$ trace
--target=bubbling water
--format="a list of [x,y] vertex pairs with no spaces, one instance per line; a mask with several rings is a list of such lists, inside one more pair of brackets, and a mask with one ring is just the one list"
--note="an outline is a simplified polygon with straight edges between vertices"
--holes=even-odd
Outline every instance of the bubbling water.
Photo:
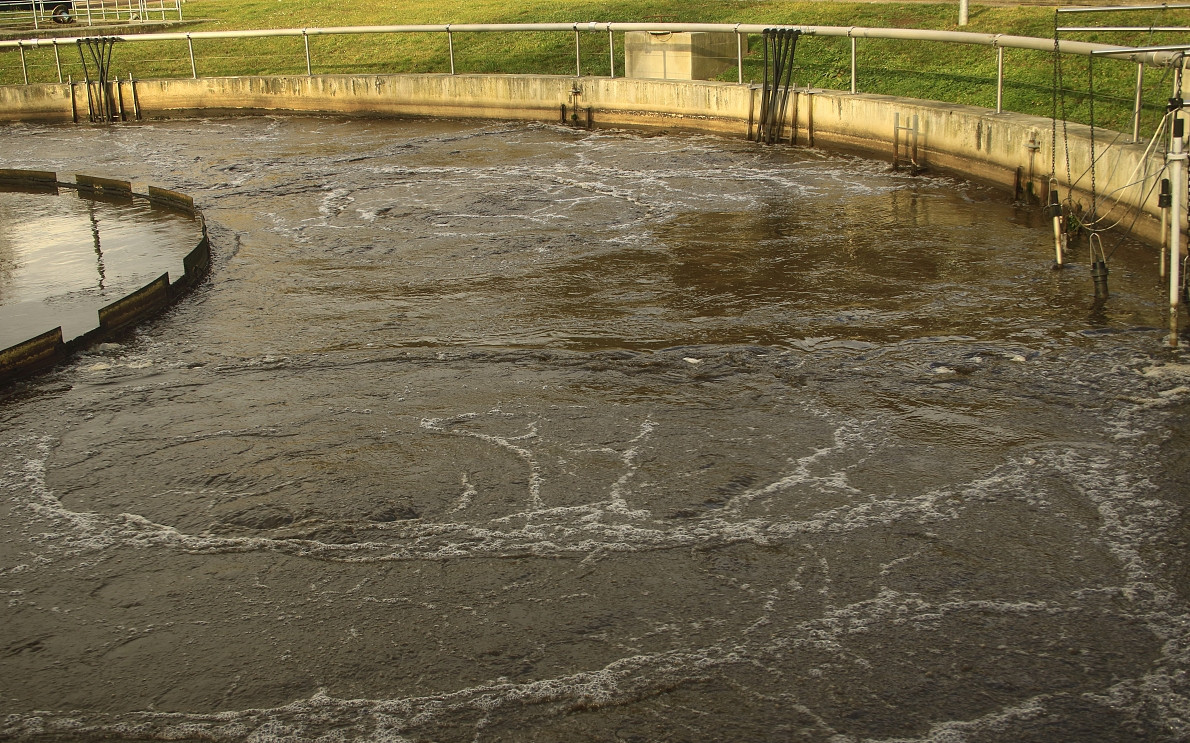
[[289,117],[191,121],[96,129],[14,126],[0,135],[31,144],[13,166],[117,172],[193,194],[207,216],[216,255],[211,279],[190,298],[126,342],[102,347],[12,393],[0,408],[0,589],[7,597],[0,683],[1,734],[19,740],[575,740],[1042,741],[1061,733],[1084,740],[1173,740],[1188,736],[1185,486],[1190,365],[1162,346],[1162,299],[1151,252],[1127,243],[1112,247],[1112,299],[1095,306],[1087,264],[1052,272],[1044,223],[992,190],[942,177],[913,177],[865,160],[700,136],[589,132],[539,125]]

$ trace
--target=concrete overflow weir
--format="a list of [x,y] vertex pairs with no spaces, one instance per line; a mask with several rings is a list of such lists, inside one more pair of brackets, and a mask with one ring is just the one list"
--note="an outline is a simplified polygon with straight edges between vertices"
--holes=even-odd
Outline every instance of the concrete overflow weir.
[[169,273],[163,273],[145,285],[99,308],[94,326],[86,332],[65,337],[62,325],[0,350],[0,385],[43,371],[77,351],[115,336],[155,316],[190,291],[207,274],[210,264],[210,246],[204,219],[189,195],[149,185],[146,194],[134,193],[131,182],[79,174],[75,183],[59,182],[56,172],[2,169],[0,173],[0,190],[55,194],[61,189],[74,189],[83,198],[103,199],[119,204],[131,204],[134,198],[146,201],[152,209],[179,213],[196,219],[200,234],[198,242],[183,258],[183,274],[171,281]]

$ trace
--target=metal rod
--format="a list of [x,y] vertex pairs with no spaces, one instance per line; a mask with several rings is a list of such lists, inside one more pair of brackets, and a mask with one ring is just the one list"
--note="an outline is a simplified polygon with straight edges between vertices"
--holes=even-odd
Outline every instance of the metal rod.
[[1059,32],[1069,32],[1073,33],[1082,32],[1147,32],[1151,33],[1160,32],[1183,32],[1190,31],[1190,27],[1182,26],[1103,26],[1099,27],[1062,27],[1055,29]]
[[305,58],[307,73],[308,76],[312,76],[312,69],[309,36],[304,34],[303,34],[305,54]]
[[60,85],[63,81],[63,75],[57,41],[53,41],[53,47],[58,80]]
[[175,0],[175,7],[177,14],[178,20],[179,22],[183,20],[183,12],[181,2],[181,0]]
[[1004,47],[997,47],[997,69],[996,92],[996,104],[995,111],[998,115],[1003,112],[1004,65]]
[[1162,234],[1160,249],[1159,278],[1166,278],[1167,265],[1166,261],[1170,234],[1168,229],[1169,211],[1168,206],[1161,208],[1161,236]]
[[26,63],[26,57],[23,45],[19,46],[21,63],[22,71],[24,80],[24,84],[29,85],[29,78]]
[[1183,211],[1186,200],[1186,164],[1187,156],[1183,151],[1183,144],[1185,120],[1179,111],[1174,114],[1171,151],[1167,156],[1167,162],[1170,170],[1171,192],[1170,242],[1169,263],[1170,290],[1169,347],[1178,347],[1178,313],[1180,301],[1180,281],[1181,247]]
[[129,73],[128,79],[132,101],[134,118],[139,121],[141,118],[136,90],[136,85],[132,73]]
[[[156,34],[131,34],[115,36],[118,40],[126,42],[145,42],[181,40],[189,36],[198,39],[259,38],[279,36],[372,34],[377,33],[431,33],[455,31],[478,32],[519,32],[574,31],[576,23],[547,23],[543,24],[473,24],[366,26],[294,29],[265,29],[246,31],[177,32]],[[1050,38],[921,29],[814,26],[791,26],[806,36],[892,39],[952,43],[1054,52],[1054,40]],[[1120,57],[1157,66],[1172,66],[1176,61],[1178,54],[1168,53],[1190,49],[1190,45],[1140,48],[1059,39],[1058,51],[1065,54],[1082,55],[1101,54]],[[760,35],[767,26],[759,24],[663,24],[625,23],[607,25],[614,32],[639,31],[686,32],[736,32]],[[0,41],[0,49],[17,47],[16,40]],[[59,39],[60,43],[76,43],[79,37]]]
[[1138,63],[1134,104],[1133,119],[1132,142],[1135,143],[1139,141],[1141,116],[1143,100],[1144,65]]
[[1058,8],[1057,13],[1083,13],[1104,12],[1127,11],[1155,10],[1176,9],[1183,9],[1190,8],[1190,4],[1161,4],[1157,5],[1108,6],[1090,7],[1072,7]]
[[959,9],[959,15],[958,26],[964,26],[968,25],[969,15],[969,0],[960,0]]
[[[1089,52],[1089,56],[1114,56],[1127,58],[1133,61],[1141,61],[1135,57],[1153,54],[1181,52],[1190,50],[1190,45],[1164,45],[1160,46],[1138,47],[1130,49],[1111,49],[1093,50]],[[1170,64],[1175,60],[1165,60]],[[1166,64],[1162,66],[1170,66]]]
[[614,35],[609,23],[608,28],[609,50],[609,61],[610,77],[614,79],[615,77],[615,56]]
[[742,68],[743,46],[743,35],[737,30],[736,34],[737,40],[737,60],[738,84],[743,84],[743,72]]
[[576,77],[582,77],[581,68],[580,36],[577,25],[577,24],[575,24],[574,29],[576,64]]
[[853,35],[851,38],[851,64],[850,87],[850,92],[853,94],[857,93],[857,40]]
[[186,38],[188,46],[189,57],[192,73],[192,79],[197,79],[196,63],[194,53],[193,42],[190,34],[186,34]]
[[455,62],[453,44],[453,34],[450,30],[449,24],[447,27],[448,49],[450,64],[450,74],[455,76]]
[[86,10],[87,24],[89,26],[93,25],[91,13],[91,9],[90,0],[86,0],[85,6]]
[[[37,3],[32,3],[32,9],[33,21],[35,30],[39,30],[38,11]],[[42,3],[42,10],[44,10],[44,3]]]

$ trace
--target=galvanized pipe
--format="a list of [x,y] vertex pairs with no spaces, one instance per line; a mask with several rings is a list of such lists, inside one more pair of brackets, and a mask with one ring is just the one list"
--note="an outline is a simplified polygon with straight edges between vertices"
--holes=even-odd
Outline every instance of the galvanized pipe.
[[[578,23],[543,23],[539,24],[468,24],[361,26],[295,29],[266,29],[247,31],[216,31],[118,35],[113,37],[123,42],[144,42],[194,39],[232,39],[298,36],[391,33],[509,32],[578,31]],[[848,37],[854,42],[860,38],[927,41],[1023,49],[1052,52],[1054,48],[1054,39],[1020,36],[937,30],[822,26],[789,26],[805,36]],[[1087,42],[1059,40],[1059,52],[1076,55],[1102,54],[1158,66],[1170,66],[1178,56],[1175,52],[1186,47],[1153,47],[1145,49]],[[772,25],[753,24],[609,23],[604,27],[611,32],[645,31],[674,32],[735,32],[743,34],[760,34]],[[20,41],[0,41],[0,49],[16,47]],[[61,43],[76,43],[79,37],[60,39]]]
[[609,53],[609,63],[610,77],[614,79],[615,77],[615,58],[614,35],[609,23],[608,25]]
[[455,76],[455,62],[453,44],[453,35],[449,23],[446,28],[448,43],[448,49],[450,64],[450,74]]
[[192,79],[197,79],[196,63],[195,59],[192,39],[190,34],[186,34],[186,38],[188,46],[189,55],[189,59],[192,71]]
[[737,47],[737,60],[738,84],[743,84],[742,58],[743,56],[743,35],[738,30],[739,26],[738,23],[736,27]]
[[1169,329],[1169,347],[1177,347],[1178,343],[1180,292],[1181,294],[1180,278],[1183,211],[1186,205],[1187,190],[1186,177],[1187,154],[1183,152],[1185,120],[1180,110],[1174,113],[1171,150],[1167,157],[1167,163],[1170,170],[1171,191],[1170,246],[1169,276],[1170,280],[1169,300],[1170,304]]
[[1161,4],[1159,5],[1110,6],[1057,8],[1057,13],[1084,13],[1103,12],[1126,11],[1178,9],[1183,9],[1190,8],[1190,4]]
[[1133,119],[1132,142],[1135,143],[1139,141],[1140,123],[1143,101],[1142,94],[1142,90],[1144,75],[1144,64],[1137,64],[1137,73],[1134,106]]
[[1004,53],[1004,47],[997,47],[997,70],[996,93],[996,104],[995,111],[998,115],[1003,112]]
[[581,68],[580,36],[577,24],[574,24],[575,51],[576,61],[576,77],[582,77]]
[[312,76],[312,71],[309,36],[303,32],[306,67],[308,76]]
[[1158,32],[1183,32],[1190,31],[1190,27],[1180,26],[1100,26],[1096,27],[1062,27],[1055,29],[1059,32],[1069,32],[1073,33],[1084,32],[1147,32],[1151,33]]
[[58,81],[61,85],[63,81],[63,75],[57,41],[53,41],[53,45]]
[[850,42],[851,49],[850,58],[850,67],[851,71],[850,78],[850,92],[853,94],[857,93],[857,39],[852,35]]
[[20,52],[21,66],[24,80],[24,84],[29,85],[29,79],[26,62],[26,57],[23,45],[18,45]]

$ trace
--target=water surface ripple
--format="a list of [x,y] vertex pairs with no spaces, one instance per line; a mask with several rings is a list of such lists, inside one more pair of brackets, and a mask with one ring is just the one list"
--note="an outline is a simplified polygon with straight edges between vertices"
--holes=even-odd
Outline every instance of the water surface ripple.
[[986,188],[941,177],[910,177],[869,161],[700,136],[583,132],[542,125],[292,118],[221,119],[91,128],[11,126],[0,130],[12,167],[113,174],[190,193],[205,210],[216,254],[211,279],[186,301],[124,342],[104,345],[7,396],[0,411],[0,738],[19,740],[412,741],[1172,741],[1190,738],[1187,520],[1190,364],[1162,346],[1163,302],[1153,254],[1126,243],[1112,254],[1111,300],[1096,308],[1086,261],[1052,272],[1045,224]]

